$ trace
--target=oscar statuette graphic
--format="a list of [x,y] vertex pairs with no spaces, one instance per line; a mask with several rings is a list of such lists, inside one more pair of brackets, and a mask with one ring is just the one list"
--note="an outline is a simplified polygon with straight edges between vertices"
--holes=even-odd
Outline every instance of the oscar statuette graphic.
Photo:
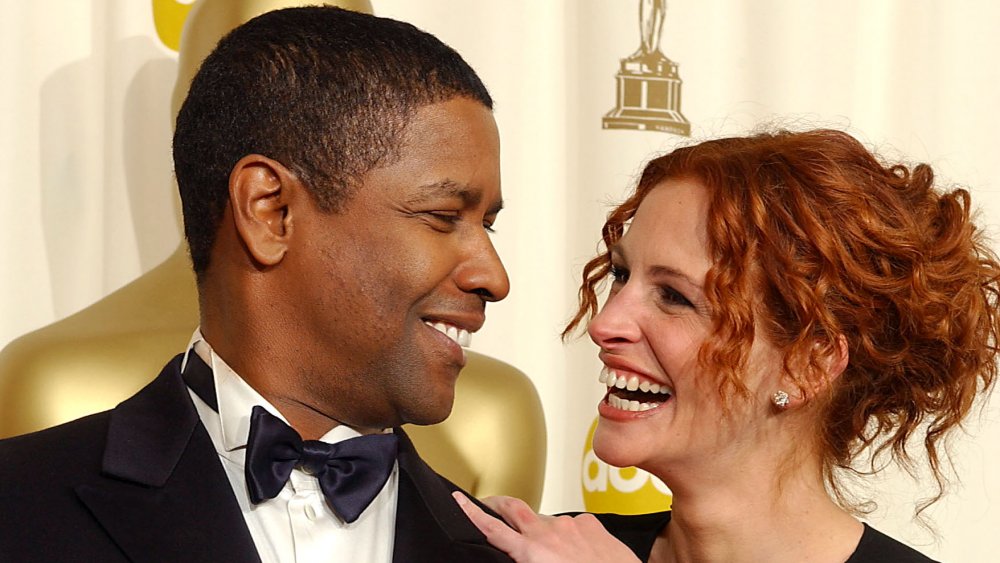
[[616,107],[604,116],[602,122],[604,129],[629,129],[661,131],[690,137],[690,123],[681,112],[681,93],[682,83],[678,71],[678,64],[666,57],[659,49],[666,9],[666,0],[639,0],[640,47],[636,52],[622,60],[616,79],[617,84]]

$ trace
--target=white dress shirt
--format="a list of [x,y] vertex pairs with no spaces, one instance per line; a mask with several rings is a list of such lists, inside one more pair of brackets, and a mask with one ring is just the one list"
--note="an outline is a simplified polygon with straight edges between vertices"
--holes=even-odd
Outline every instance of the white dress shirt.
[[[221,359],[204,339],[199,328],[194,332],[187,354],[192,348],[212,369],[218,405],[218,413],[189,390],[200,417],[212,440],[229,480],[261,559],[265,563],[298,563],[316,561],[390,563],[392,559],[398,486],[398,464],[393,470],[385,486],[355,522],[347,524],[327,505],[317,479],[297,468],[292,471],[288,481],[276,497],[256,505],[250,501],[244,474],[244,462],[252,408],[258,405],[288,423],[277,409],[256,392]],[[361,435],[350,427],[338,425],[320,438],[322,442],[333,443]],[[180,369],[187,367],[186,354]]]

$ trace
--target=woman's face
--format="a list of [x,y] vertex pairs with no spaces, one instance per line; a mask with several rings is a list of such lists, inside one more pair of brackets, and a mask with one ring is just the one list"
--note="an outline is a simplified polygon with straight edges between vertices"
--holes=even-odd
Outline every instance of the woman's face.
[[[693,180],[666,180],[649,192],[639,207],[627,231],[611,250],[613,282],[608,300],[587,329],[593,341],[601,348],[599,356],[605,365],[600,377],[610,390],[598,407],[600,418],[594,441],[595,454],[617,467],[637,465],[660,475],[683,467],[684,460],[718,459],[719,454],[734,455],[734,445],[753,445],[757,421],[766,419],[768,401],[732,401],[728,416],[723,410],[719,394],[719,377],[698,365],[698,350],[711,333],[711,311],[703,290],[705,277],[712,264],[708,251],[706,229],[708,190]],[[754,397],[766,399],[775,389],[780,363],[775,349],[758,339],[753,345],[744,382]]]

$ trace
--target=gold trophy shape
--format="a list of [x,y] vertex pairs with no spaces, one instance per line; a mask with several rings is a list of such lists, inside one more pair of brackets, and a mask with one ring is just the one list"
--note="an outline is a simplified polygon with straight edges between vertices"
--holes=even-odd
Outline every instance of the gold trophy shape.
[[631,129],[661,131],[690,137],[690,124],[680,111],[682,82],[678,72],[678,64],[666,57],[659,48],[666,8],[666,0],[639,0],[639,16],[641,43],[637,51],[621,61],[620,69],[616,76],[617,85],[616,106],[602,118],[603,129]]

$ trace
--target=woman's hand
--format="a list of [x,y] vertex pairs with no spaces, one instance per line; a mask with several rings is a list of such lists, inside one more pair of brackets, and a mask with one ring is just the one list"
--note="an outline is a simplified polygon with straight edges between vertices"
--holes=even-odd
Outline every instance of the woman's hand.
[[507,524],[485,513],[460,492],[454,492],[453,497],[471,520],[483,533],[492,545],[505,552],[518,563],[544,563],[567,562],[579,563],[596,562],[606,563],[623,562],[635,563],[639,561],[631,550],[608,533],[597,519],[592,514],[582,514],[574,517],[566,516],[540,516],[520,499],[500,496],[487,498],[482,501],[505,519]]

